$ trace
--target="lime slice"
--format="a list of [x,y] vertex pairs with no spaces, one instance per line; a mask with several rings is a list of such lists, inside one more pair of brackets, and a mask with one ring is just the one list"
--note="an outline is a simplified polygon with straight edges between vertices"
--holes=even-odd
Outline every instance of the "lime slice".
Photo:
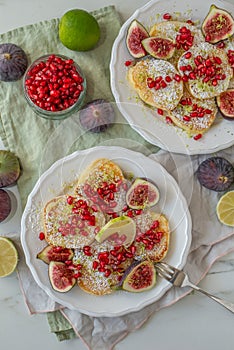
[[230,226],[234,227],[234,190],[228,192],[221,197],[217,205],[216,210],[217,215],[220,222],[228,226]]
[[10,239],[4,237],[0,237],[0,277],[4,277],[9,275],[14,272],[18,262],[18,253],[13,243]]
[[136,225],[135,223],[130,217],[126,216],[122,216],[112,219],[104,226],[102,228],[95,237],[96,240],[100,243],[101,243],[106,240],[108,240],[115,245],[120,245],[129,246],[133,241],[135,237],[136,233]]

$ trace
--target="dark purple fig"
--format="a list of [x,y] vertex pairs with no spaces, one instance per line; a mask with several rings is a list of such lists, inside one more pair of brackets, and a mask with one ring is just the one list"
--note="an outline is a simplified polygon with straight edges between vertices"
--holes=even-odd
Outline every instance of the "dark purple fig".
[[131,292],[143,292],[151,289],[156,283],[156,271],[154,265],[151,261],[146,260],[144,261],[134,262],[125,272],[122,278],[122,289]]
[[23,49],[16,45],[11,43],[3,43],[5,44],[0,44],[0,80],[2,81],[9,82],[19,80],[24,74],[26,70],[28,63],[27,55],[26,54]]
[[57,246],[55,246],[47,245],[42,251],[38,253],[37,258],[43,261],[47,264],[48,264],[52,261],[57,261],[64,262],[72,259],[72,258],[74,254],[72,249],[65,248]]
[[142,42],[142,44],[147,53],[154,57],[154,58],[163,59],[167,60],[168,59],[172,57],[175,51],[175,46],[172,40],[156,37],[151,37],[144,39]]
[[11,199],[9,195],[5,190],[1,189],[0,190],[0,222],[4,221],[10,215],[12,207],[11,203]]
[[224,158],[220,157],[211,157],[202,162],[199,166],[197,172],[197,177],[201,185],[211,190],[219,192],[227,190],[232,184],[234,180],[234,169],[232,165],[229,161]]
[[229,89],[223,92],[216,98],[217,104],[221,113],[224,118],[230,120],[234,120],[234,89]]
[[115,113],[113,108],[111,104],[103,99],[97,99],[92,101],[87,104],[80,110],[79,115],[80,122],[83,128],[88,131],[95,133],[103,132],[112,125],[113,125],[115,118]]
[[208,14],[204,20],[202,24],[202,31],[205,37],[206,41],[211,43],[213,44],[218,42],[222,40],[224,40],[233,35],[234,31],[234,20],[231,14],[226,11],[226,10],[218,8],[213,3],[210,7],[210,9]]
[[12,152],[5,150],[0,150],[0,187],[5,187],[10,185],[16,182],[20,175],[20,164],[18,158]]
[[129,188],[126,195],[126,202],[129,207],[133,209],[142,209],[151,207],[155,205],[159,201],[159,197],[160,197],[158,188],[153,183],[142,178],[137,178]]
[[51,261],[49,264],[49,278],[53,289],[59,292],[68,292],[75,284],[77,280],[74,276],[74,271],[68,267],[69,266],[62,262]]
[[149,34],[145,28],[141,23],[136,20],[133,20],[130,25],[128,29],[126,40],[126,44],[130,54],[135,58],[140,58],[145,56],[146,52],[142,44],[142,40],[143,40],[149,37]]

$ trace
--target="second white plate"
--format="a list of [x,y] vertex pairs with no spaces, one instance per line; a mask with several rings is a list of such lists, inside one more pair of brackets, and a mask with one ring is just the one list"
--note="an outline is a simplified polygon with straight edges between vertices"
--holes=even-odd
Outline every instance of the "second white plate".
[[139,100],[134,90],[130,87],[126,77],[127,69],[124,62],[132,59],[126,47],[126,34],[129,26],[133,19],[137,19],[147,28],[157,21],[162,20],[163,13],[169,13],[182,18],[190,18],[193,20],[202,22],[209,11],[210,5],[214,4],[220,8],[224,8],[231,13],[234,14],[234,6],[226,1],[202,0],[193,1],[187,0],[183,1],[179,0],[169,0],[157,1],[153,0],[135,12],[123,25],[113,45],[110,66],[112,91],[119,109],[130,125],[134,129],[149,142],[163,149],[171,152],[191,155],[212,153],[228,147],[234,144],[234,123],[224,119],[218,114],[215,122],[210,129],[202,138],[197,141],[189,137],[180,128],[166,124],[165,120],[160,116],[153,109],[149,108]]

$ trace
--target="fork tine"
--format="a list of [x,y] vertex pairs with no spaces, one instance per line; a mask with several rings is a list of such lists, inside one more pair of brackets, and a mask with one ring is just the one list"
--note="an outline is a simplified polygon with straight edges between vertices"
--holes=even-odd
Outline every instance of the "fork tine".
[[171,276],[166,274],[165,271],[164,271],[159,268],[158,269],[157,271],[158,275],[159,276],[164,279],[165,279],[170,282],[171,278]]

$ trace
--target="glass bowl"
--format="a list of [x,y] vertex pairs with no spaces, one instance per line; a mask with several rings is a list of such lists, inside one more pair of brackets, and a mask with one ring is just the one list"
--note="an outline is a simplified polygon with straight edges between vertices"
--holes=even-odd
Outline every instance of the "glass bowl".
[[48,119],[64,119],[80,109],[84,101],[86,90],[86,79],[79,65],[69,58],[65,56],[57,54],[50,54],[39,57],[29,66],[24,75],[23,84],[25,98],[32,110],[42,117]]

